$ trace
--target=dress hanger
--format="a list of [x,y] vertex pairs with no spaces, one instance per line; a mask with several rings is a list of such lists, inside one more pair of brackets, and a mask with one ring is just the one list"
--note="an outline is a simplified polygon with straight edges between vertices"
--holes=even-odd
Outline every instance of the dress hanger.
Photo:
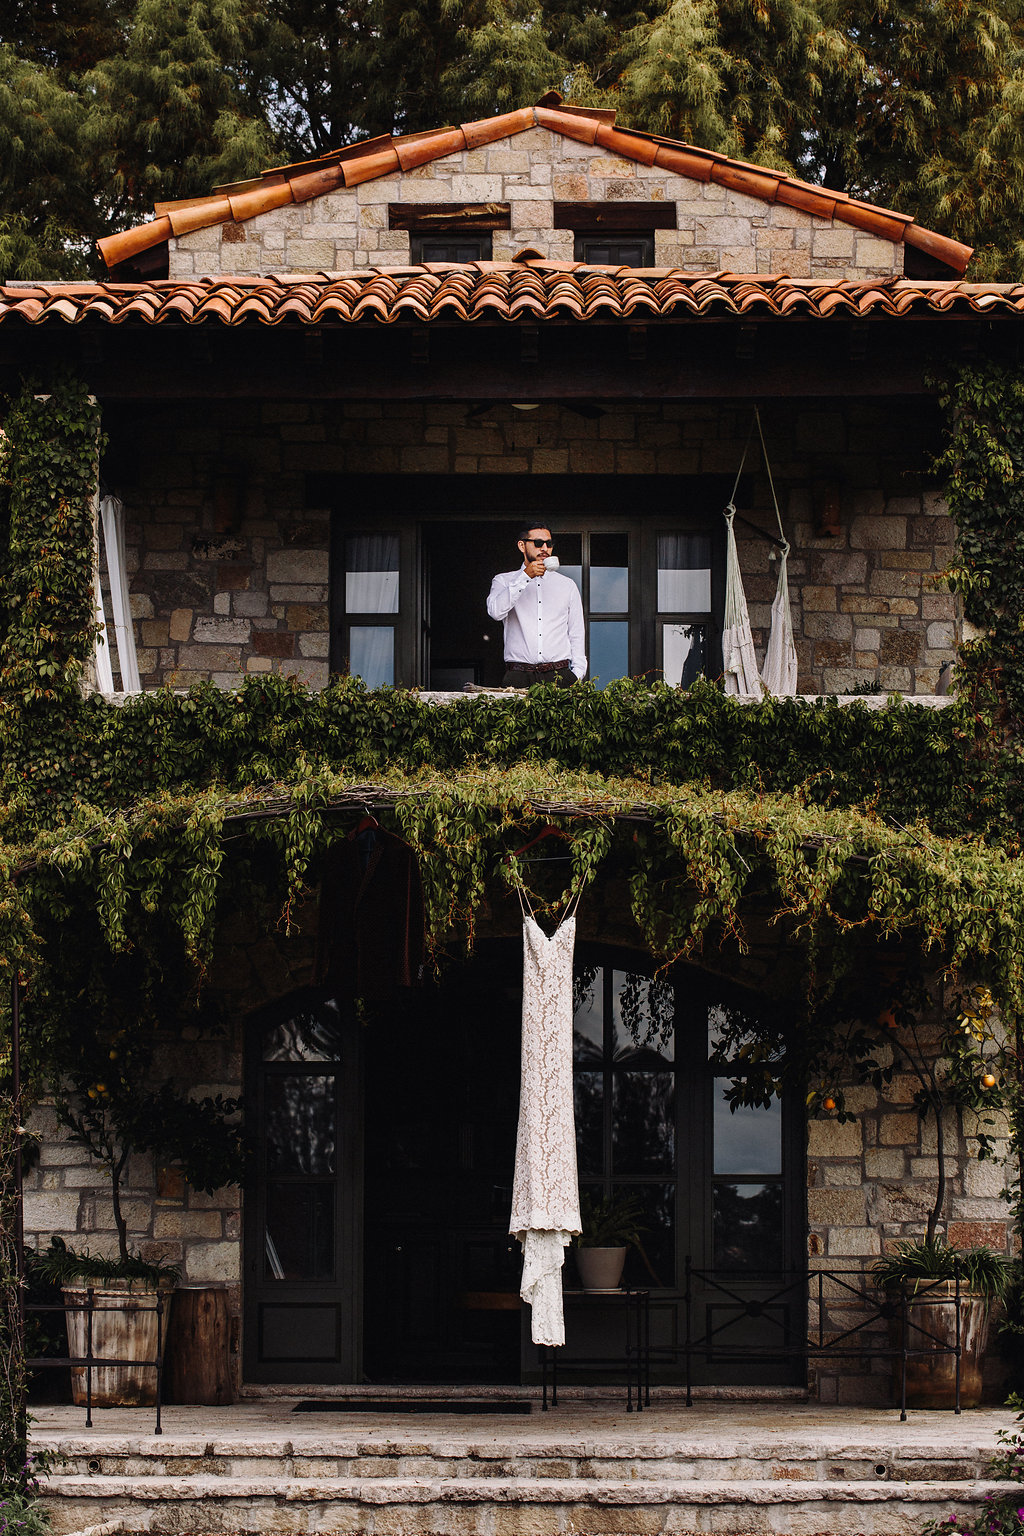
[[[553,837],[568,841],[568,836],[564,830],[549,822],[532,838],[519,848],[511,852],[505,856],[505,863],[509,862],[514,858],[518,858],[525,852],[548,837]],[[521,861],[526,863],[541,862],[546,863],[572,860],[572,854],[562,855],[552,855]]]

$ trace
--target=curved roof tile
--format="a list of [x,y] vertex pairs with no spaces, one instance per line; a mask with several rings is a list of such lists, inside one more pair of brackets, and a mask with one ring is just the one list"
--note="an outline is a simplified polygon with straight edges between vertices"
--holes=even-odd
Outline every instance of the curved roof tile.
[[143,283],[15,283],[0,287],[0,324],[85,323],[182,326],[217,321],[225,325],[447,323],[560,320],[697,319],[704,316],[807,317],[816,319],[958,313],[1024,315],[1024,284],[974,284],[960,280],[913,281],[898,279],[852,282],[728,273],[691,273],[676,269],[634,269],[537,262],[523,264],[478,262],[464,266],[440,265],[343,273],[251,275]]
[[537,126],[628,159],[702,182],[709,181],[768,203],[777,202],[827,220],[837,219],[881,238],[905,242],[963,274],[973,250],[962,243],[916,225],[911,218],[790,177],[781,172],[735,160],[673,140],[614,126],[614,114],[564,106],[536,105],[471,123],[396,138],[386,135],[337,150],[314,160],[271,169],[249,182],[215,189],[207,199],[192,199],[180,204],[160,204],[154,221],[98,241],[99,251],[110,269],[177,235],[231,220],[240,222],[291,202],[300,203],[332,191],[412,169],[456,152],[483,146]]

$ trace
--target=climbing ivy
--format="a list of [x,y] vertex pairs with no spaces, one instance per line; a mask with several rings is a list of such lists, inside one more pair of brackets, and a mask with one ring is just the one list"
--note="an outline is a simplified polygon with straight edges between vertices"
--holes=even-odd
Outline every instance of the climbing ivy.
[[[833,1044],[851,1027],[843,990],[867,944],[914,949],[970,996],[983,985],[1012,1022],[1024,994],[1024,868],[1018,859],[1023,821],[1019,727],[1024,708],[1020,583],[1024,578],[1024,386],[1009,371],[965,369],[944,388],[952,429],[942,460],[961,537],[951,577],[979,634],[964,650],[961,698],[946,710],[788,699],[741,707],[707,682],[683,692],[642,681],[432,707],[413,692],[365,689],[351,678],[313,695],[292,679],[252,677],[234,694],[201,685],[181,695],[165,688],[117,706],[80,688],[93,638],[93,509],[101,444],[98,408],[76,380],[26,389],[8,412],[0,475],[0,509],[9,519],[9,553],[0,566],[0,1000],[1,1020],[12,975],[23,977],[30,1073],[53,1070],[62,999],[53,964],[61,942],[83,919],[113,956],[148,950],[172,932],[201,979],[223,913],[248,900],[289,923],[296,904],[313,889],[330,843],[351,829],[368,797],[381,824],[408,840],[419,856],[431,944],[438,963],[452,943],[472,944],[480,910],[529,877],[534,901],[553,910],[563,890],[517,859],[514,851],[554,814],[570,839],[569,883],[618,882],[646,945],[664,963],[749,944],[751,917],[770,926],[801,971],[806,1031],[828,1025]],[[968,1096],[986,1055],[963,1037],[945,1050]],[[814,1110],[845,1113],[828,1091],[827,1051],[817,1050]]]

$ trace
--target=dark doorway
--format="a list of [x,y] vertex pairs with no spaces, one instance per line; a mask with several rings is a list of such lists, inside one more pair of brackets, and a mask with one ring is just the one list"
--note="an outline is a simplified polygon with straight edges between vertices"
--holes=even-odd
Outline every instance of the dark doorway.
[[522,562],[516,543],[516,520],[511,517],[488,522],[440,522],[423,525],[422,535],[430,597],[429,644],[429,685],[432,689],[458,691],[467,683],[501,687],[504,673],[502,623],[489,620],[485,605],[494,575],[517,568]]
[[451,965],[442,987],[425,994],[418,1003],[367,1029],[365,1039],[365,1196],[364,1375],[369,1382],[520,1382],[519,1246],[507,1235],[518,1111],[521,994],[520,951],[515,941],[482,945],[472,963]]

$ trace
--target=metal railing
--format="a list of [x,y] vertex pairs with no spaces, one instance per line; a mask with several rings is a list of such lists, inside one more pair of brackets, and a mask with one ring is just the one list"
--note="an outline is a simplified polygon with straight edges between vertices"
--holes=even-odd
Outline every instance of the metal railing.
[[[684,1334],[680,1344],[650,1343],[650,1308],[645,1308],[641,1369],[645,1382],[645,1396],[649,1402],[651,1364],[661,1360],[682,1359],[685,1363],[686,1404],[693,1406],[693,1362],[701,1356],[720,1364],[752,1360],[888,1359],[899,1363],[900,1420],[906,1420],[907,1365],[913,1359],[938,1355],[952,1356],[954,1381],[953,1412],[961,1413],[961,1364],[963,1352],[962,1279],[959,1270],[949,1279],[917,1280],[883,1288],[871,1271],[847,1269],[783,1270],[764,1271],[697,1267],[686,1257],[683,1289],[652,1292],[658,1302],[678,1302],[683,1310]],[[953,1307],[954,1327],[944,1336],[926,1325],[918,1310],[925,1305]],[[728,1333],[754,1320],[765,1333],[760,1343]],[[862,1315],[835,1327],[829,1325],[830,1313],[855,1307]],[[898,1323],[897,1344],[887,1337],[892,1322]],[[807,1327],[807,1313],[815,1308],[814,1326]]]
[[[130,1368],[138,1370],[155,1369],[155,1434],[162,1434],[161,1413],[164,1359],[164,1325],[167,1303],[158,1290],[153,1297],[153,1305],[144,1304],[151,1298],[126,1292],[123,1300],[112,1304],[108,1295],[97,1301],[95,1287],[84,1286],[86,1298],[84,1302],[72,1302],[65,1299],[60,1302],[30,1303],[25,1306],[26,1313],[63,1313],[66,1320],[69,1313],[84,1312],[86,1321],[85,1354],[78,1356],[68,1354],[64,1356],[43,1356],[26,1358],[26,1366],[33,1369],[85,1369],[86,1428],[92,1428],[93,1388],[93,1371],[101,1369]],[[156,1356],[152,1359],[129,1359],[95,1354],[94,1349],[94,1318],[97,1313],[123,1312],[127,1311],[156,1313]]]

